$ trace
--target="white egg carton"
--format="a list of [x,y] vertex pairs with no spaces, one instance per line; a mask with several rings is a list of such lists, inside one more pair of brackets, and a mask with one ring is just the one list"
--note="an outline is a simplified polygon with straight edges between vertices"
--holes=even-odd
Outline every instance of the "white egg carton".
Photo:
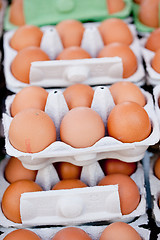
[[155,106],[155,110],[158,120],[160,126],[160,108],[158,104],[158,100],[160,96],[160,85],[158,85],[154,87],[153,90],[154,102]]
[[[42,240],[51,240],[58,231],[65,228],[65,227],[52,227],[48,228],[26,228],[31,231],[32,231],[38,235]],[[131,226],[137,231],[143,240],[149,240],[150,234],[150,230],[139,227],[143,224],[147,224],[148,220],[148,218],[146,214],[142,216],[135,221],[129,224]],[[92,240],[99,240],[101,235],[104,230],[108,225],[94,226],[89,225],[87,226],[79,226],[77,227],[85,231],[90,236]],[[4,233],[0,235],[0,240],[3,240],[5,236],[16,229],[10,228],[0,228],[0,231]],[[73,225],[72,227],[74,227]]]
[[[80,82],[91,85],[95,85],[110,84],[122,80],[123,68],[121,58],[117,57],[111,58],[96,58],[96,57],[101,48],[102,49],[104,45],[101,36],[95,23],[84,24],[85,30],[82,41],[81,47],[88,51],[92,57],[91,59],[71,60],[54,60],[58,54],[62,51],[63,47],[59,36],[54,26],[48,26],[41,28],[44,32],[41,44],[41,48],[49,55],[52,60],[50,61],[43,61],[35,62],[31,64],[30,75],[30,85],[36,85],[41,86],[46,88],[53,87],[66,87],[75,83]],[[13,92],[17,92],[24,87],[28,85],[17,80],[12,74],[10,68],[12,62],[17,53],[18,52],[10,47],[9,43],[12,36],[15,30],[13,31],[9,31],[4,34],[4,71],[6,80],[6,84],[7,88]],[[136,31],[133,25],[129,25],[134,37],[134,41],[130,46],[134,52],[137,57],[138,64],[138,68],[136,72],[130,77],[124,80],[132,81],[138,85],[142,85],[144,82],[144,78],[145,74],[142,62],[139,41],[136,35]]]
[[144,37],[140,40],[141,46],[141,50],[146,66],[147,76],[146,74],[147,80],[147,84],[149,84],[155,86],[159,84],[160,84],[160,74],[153,69],[151,65],[151,62],[155,54],[156,53],[146,48],[145,47],[146,42],[149,36],[146,37]]
[[[19,151],[13,147],[10,143],[9,139],[8,134],[9,129],[12,118],[9,114],[9,109],[14,97],[14,95],[7,98],[6,104],[7,108],[7,113],[3,115],[3,120],[5,139],[5,144],[7,155],[14,156],[20,159],[25,167],[33,170],[36,169],[40,169],[45,167],[51,163],[59,161],[63,161],[70,162],[76,165],[84,166],[95,162],[101,159],[108,158],[117,158],[124,161],[129,162],[134,162],[138,161],[142,159],[147,148],[151,145],[153,145],[159,141],[160,135],[159,126],[154,110],[153,104],[153,100],[151,94],[141,89],[146,99],[146,104],[144,107],[148,114],[151,121],[152,127],[152,131],[149,137],[144,140],[139,142],[127,143],[123,143],[109,136],[105,136],[95,143],[93,146],[85,148],[75,148],[65,143],[60,141],[59,133],[60,125],[62,119],[64,115],[68,112],[68,108],[63,95],[61,91],[54,90],[50,92],[46,103],[45,112],[50,116],[54,123],[56,127],[57,135],[57,141],[48,146],[46,149],[37,153],[26,153]],[[107,126],[107,119],[111,110],[114,106],[114,102],[108,87],[97,87],[95,91],[93,100],[91,108],[97,112],[101,117],[104,123],[105,127]]]
[[[39,170],[35,181],[45,190],[41,192],[23,193],[20,200],[20,208],[22,224],[12,222],[5,217],[1,209],[0,210],[0,225],[4,227],[14,227],[18,228],[35,226],[54,225],[73,225],[103,221],[111,221],[109,222],[119,221],[130,222],[136,217],[143,216],[146,212],[146,193],[144,185],[144,174],[142,165],[138,163],[136,172],[132,174],[131,178],[134,180],[138,187],[140,192],[141,198],[140,202],[136,209],[131,213],[126,215],[122,215],[120,205],[118,189],[118,185],[96,186],[99,181],[104,177],[104,174],[98,162],[84,167],[83,167],[80,179],[90,187],[65,190],[50,190],[59,180],[58,175],[53,165],[53,164],[43,169]],[[0,163],[0,199],[2,199],[3,194],[9,184],[4,177],[4,170],[8,160],[6,159]]]

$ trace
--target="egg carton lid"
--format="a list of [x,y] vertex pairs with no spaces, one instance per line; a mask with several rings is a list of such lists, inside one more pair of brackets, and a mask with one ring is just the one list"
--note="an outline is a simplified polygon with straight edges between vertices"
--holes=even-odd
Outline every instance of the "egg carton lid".
[[[4,70],[6,81],[6,85],[9,90],[13,92],[17,92],[24,87],[29,85],[36,85],[48,88],[51,87],[65,87],[73,84],[78,82],[80,83],[82,82],[86,84],[93,85],[110,84],[124,79],[122,77],[123,71],[123,67],[121,58],[117,57],[109,58],[96,58],[96,57],[101,48],[102,49],[104,45],[100,34],[97,27],[99,25],[95,23],[88,24],[84,24],[85,30],[81,44],[81,47],[89,52],[92,57],[91,59],[69,60],[54,60],[58,54],[62,51],[63,47],[59,36],[54,26],[43,27],[44,34],[41,43],[41,47],[49,56],[53,60],[47,61],[40,61],[31,63],[30,76],[30,84],[28,84],[18,81],[12,74],[10,68],[12,62],[17,53],[18,52],[10,47],[9,43],[14,31],[11,31],[4,34]],[[144,68],[142,63],[140,47],[138,38],[137,38],[135,29],[133,25],[129,25],[133,35],[134,40],[130,47],[136,55],[138,63],[138,67],[136,72],[131,76],[124,80],[133,82],[139,85],[143,85],[145,75]]]

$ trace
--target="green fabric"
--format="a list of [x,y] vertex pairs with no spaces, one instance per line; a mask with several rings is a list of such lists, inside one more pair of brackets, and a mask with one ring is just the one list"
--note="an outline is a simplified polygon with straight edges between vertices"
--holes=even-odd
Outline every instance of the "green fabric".
[[[107,18],[113,17],[124,18],[128,17],[130,15],[132,8],[132,0],[124,0],[127,6],[120,12],[115,14],[109,15],[107,9],[106,0],[44,0],[24,0],[24,12],[26,23],[29,24],[40,26],[54,24],[56,24],[61,21],[67,19],[75,19],[79,20],[83,22],[92,21],[101,21]],[[16,26],[12,25],[9,21],[9,7],[6,11],[4,25],[4,30],[10,30],[15,28]]]
[[148,33],[146,32],[151,32],[156,28],[149,27],[143,24],[139,21],[138,15],[139,9],[139,5],[134,3],[133,4],[133,10],[134,22],[138,31],[141,32]]

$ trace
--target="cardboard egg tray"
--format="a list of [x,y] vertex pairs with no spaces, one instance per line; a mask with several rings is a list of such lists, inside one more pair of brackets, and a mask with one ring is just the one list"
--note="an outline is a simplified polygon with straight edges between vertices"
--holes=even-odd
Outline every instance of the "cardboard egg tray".
[[[153,104],[153,100],[151,94],[141,89],[146,99],[146,104],[144,107],[148,114],[151,121],[152,127],[152,131],[149,137],[139,142],[127,143],[123,143],[109,136],[105,136],[95,143],[93,146],[85,148],[75,148],[65,143],[60,141],[59,130],[61,121],[64,116],[68,111],[68,107],[66,103],[62,92],[52,90],[49,94],[45,108],[45,112],[50,116],[54,123],[56,128],[57,134],[57,141],[48,146],[46,149],[37,153],[26,153],[19,151],[13,147],[10,143],[8,135],[9,127],[12,120],[12,116],[9,116],[10,106],[13,100],[14,95],[7,98],[6,104],[7,108],[7,113],[3,114],[3,120],[5,139],[5,144],[7,155],[14,156],[20,159],[25,167],[33,170],[36,169],[41,169],[54,162],[60,161],[64,161],[72,163],[81,166],[88,165],[97,161],[101,159],[108,158],[117,158],[126,162],[135,162],[141,160],[144,156],[146,149],[151,145],[153,145],[159,141],[159,125],[154,110]],[[91,108],[97,112],[101,117],[104,123],[105,127],[107,126],[107,119],[111,110],[114,106],[114,102],[108,87],[99,87],[96,88],[93,99]]]
[[[26,228],[31,231],[32,231],[38,235],[42,240],[51,240],[57,232],[64,228],[60,227],[53,227],[55,228],[49,227],[51,228],[37,228],[39,229],[33,228]],[[148,220],[147,215],[143,215],[145,216],[142,216],[137,220],[129,224],[131,226],[137,231],[143,240],[149,240],[150,232],[150,230],[140,227],[140,225],[145,224],[146,224]],[[85,231],[90,236],[92,240],[99,240],[101,235],[103,231],[107,226],[108,225],[104,225],[100,226],[79,226],[77,227]],[[0,228],[0,231],[4,233],[1,235],[0,236],[0,240],[3,240],[5,236],[16,229],[10,228],[8,229],[4,228]]]
[[[88,51],[92,57],[91,59],[69,60],[54,60],[58,54],[62,51],[63,47],[59,36],[54,26],[47,26],[42,28],[44,34],[41,43],[41,47],[49,56],[53,60],[47,61],[40,61],[31,63],[30,76],[30,85],[36,85],[41,86],[46,88],[53,87],[66,87],[75,83],[80,83],[82,82],[93,86],[94,85],[111,84],[118,81],[123,80],[122,76],[123,72],[123,68],[121,58],[117,57],[111,58],[96,58],[96,57],[101,48],[102,49],[104,45],[100,34],[97,27],[99,25],[95,23],[88,23],[84,24],[85,30],[81,44],[81,47]],[[10,67],[12,62],[17,53],[18,52],[10,47],[9,43],[14,31],[10,31],[4,34],[4,71],[6,80],[6,84],[7,88],[13,92],[17,92],[28,84],[19,81],[11,74]],[[134,40],[130,47],[133,51],[137,57],[138,65],[138,69],[131,77],[124,79],[133,82],[141,86],[144,82],[144,78],[145,74],[143,66],[141,57],[139,41],[136,35],[135,29],[133,25],[129,25],[130,28],[133,34]]]
[[[14,227],[19,228],[24,227],[54,225],[73,225],[103,221],[110,221],[108,222],[121,221],[130,222],[136,217],[143,216],[146,212],[146,193],[144,185],[144,174],[142,165],[139,162],[136,172],[132,174],[131,178],[134,180],[138,187],[140,192],[141,198],[139,205],[132,213],[123,216],[120,209],[120,203],[118,189],[118,185],[96,186],[99,181],[105,176],[98,162],[83,167],[80,179],[90,187],[82,188],[63,190],[51,190],[54,185],[59,181],[58,175],[53,165],[53,164],[43,169],[39,170],[35,181],[45,190],[41,192],[24,193],[21,195],[20,204],[20,208],[22,224],[12,222],[5,217],[1,209],[0,210],[0,225],[4,227]],[[4,169],[9,159],[4,159],[0,164],[0,189],[1,187],[0,195],[1,200],[5,190],[10,184],[4,179]]]

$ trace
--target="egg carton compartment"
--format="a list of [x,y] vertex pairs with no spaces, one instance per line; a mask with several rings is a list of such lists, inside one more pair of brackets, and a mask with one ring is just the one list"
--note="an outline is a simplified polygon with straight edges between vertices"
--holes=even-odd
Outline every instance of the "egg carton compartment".
[[[49,56],[51,60],[49,61],[40,61],[31,63],[30,76],[30,84],[28,84],[18,81],[12,74],[10,68],[12,62],[17,53],[18,52],[11,48],[9,42],[15,31],[9,31],[4,34],[4,70],[6,81],[6,85],[9,90],[16,93],[17,92],[24,87],[29,85],[36,85],[41,86],[46,88],[53,87],[66,87],[73,84],[78,82],[80,83],[82,82],[86,84],[92,85],[110,84],[122,80],[123,68],[121,58],[117,57],[109,58],[96,58],[97,54],[104,46],[102,39],[97,27],[100,24],[92,23],[84,24],[85,29],[82,40],[81,45],[82,48],[88,51],[92,58],[90,59],[64,60],[54,60],[57,56],[63,49],[63,47],[59,36],[54,26],[50,26],[42,27],[44,34],[41,43],[41,49],[45,51]],[[136,72],[131,76],[125,80],[134,82],[138,85],[144,84],[144,80],[145,74],[142,62],[139,41],[136,35],[136,31],[133,25],[130,24],[129,26],[133,34],[134,40],[130,47],[136,55],[138,63],[138,67]]]
[[[13,147],[10,143],[8,133],[11,122],[13,118],[6,113],[3,114],[3,120],[5,139],[5,144],[7,155],[14,156],[20,159],[25,167],[34,170],[40,169],[54,162],[60,161],[64,161],[72,163],[76,165],[87,165],[95,162],[101,159],[108,158],[116,158],[128,162],[135,162],[141,160],[144,156],[146,150],[149,146],[154,144],[159,141],[159,125],[154,110],[153,104],[153,100],[151,94],[141,89],[146,99],[146,104],[144,108],[147,112],[151,121],[152,127],[152,131],[149,137],[144,140],[139,142],[127,143],[123,143],[109,136],[106,136],[97,141],[93,146],[85,148],[75,148],[65,143],[60,141],[59,133],[60,125],[62,119],[64,115],[68,112],[68,108],[63,95],[62,91],[54,91],[54,90],[50,92],[46,103],[45,112],[50,116],[54,123],[56,127],[57,135],[57,141],[48,146],[46,149],[37,153],[26,153],[19,151]],[[97,112],[101,117],[106,128],[107,123],[107,119],[111,110],[114,106],[113,99],[109,90],[107,87],[97,87],[95,91],[93,100],[91,108]],[[12,97],[7,98],[8,103],[6,103],[7,108],[9,112],[11,102],[13,101],[14,96],[10,96]]]
[[[118,189],[118,185],[96,186],[100,179],[104,178],[104,174],[98,163],[83,167],[80,179],[90,187],[64,190],[50,190],[59,180],[58,176],[53,165],[50,165],[50,168],[45,168],[38,171],[36,182],[43,187],[43,192],[22,193],[20,201],[20,208],[22,224],[12,222],[5,217],[1,209],[0,210],[0,214],[1,226],[6,227],[13,227],[20,228],[30,226],[59,225],[69,225],[74,224],[74,225],[94,222],[105,221],[113,222],[120,221],[128,222],[132,221],[137,217],[144,215],[146,212],[146,193],[144,185],[144,174],[142,165],[139,162],[136,172],[130,176],[134,180],[138,187],[140,192],[141,198],[139,205],[134,211],[126,215],[122,215],[120,207],[120,203]],[[4,177],[4,170],[8,160],[6,159],[0,163],[0,185],[1,189],[0,194],[0,199],[2,199],[3,194],[9,184]]]
[[158,100],[160,96],[160,85],[158,85],[153,88],[153,92],[155,107],[155,111],[160,125],[160,108],[158,104]]
[[[142,228],[141,225],[147,224],[148,220],[148,218],[146,214],[137,219],[137,220],[128,224],[131,226],[138,232],[142,239],[143,240],[149,240],[150,234],[150,230]],[[38,235],[42,240],[51,240],[56,233],[62,229],[66,228],[64,227],[51,227],[49,228],[26,228],[31,231],[32,231]],[[85,231],[90,236],[92,240],[99,240],[101,235],[104,230],[108,225],[94,226],[89,225],[87,226],[83,225],[81,226],[75,226],[77,227]],[[1,235],[0,236],[0,240],[3,240],[5,236],[16,229],[6,228],[0,228],[0,231],[4,233]],[[75,227],[74,226],[70,226],[73,227]]]

